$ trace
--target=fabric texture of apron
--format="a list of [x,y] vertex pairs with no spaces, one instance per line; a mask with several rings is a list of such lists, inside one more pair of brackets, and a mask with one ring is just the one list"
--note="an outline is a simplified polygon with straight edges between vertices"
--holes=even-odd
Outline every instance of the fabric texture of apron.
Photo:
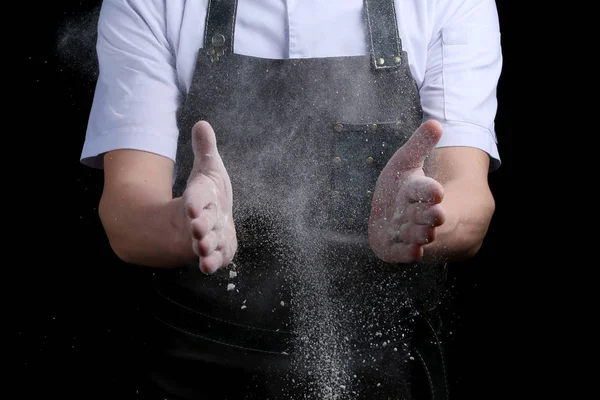
[[[191,87],[178,116],[180,134],[173,196],[183,194],[193,162],[191,127],[199,120],[207,120],[215,130],[219,152],[233,184],[233,213],[239,244],[233,263],[212,275],[202,274],[197,264],[156,272],[155,316],[159,332],[152,344],[157,357],[153,376],[165,390],[182,398],[279,399],[447,399],[447,387],[444,362],[439,338],[440,322],[435,309],[445,277],[445,265],[389,265],[377,259],[367,244],[367,226],[373,189],[382,167],[423,121],[419,95],[398,32],[393,0],[365,0],[363,8],[371,54],[362,56],[277,60],[238,55],[233,52],[236,0],[209,0],[204,46],[199,52]],[[244,385],[243,396],[223,387],[221,394],[206,395],[211,379],[193,372],[199,364],[211,366],[221,374],[244,372],[252,379],[231,382],[230,387]],[[425,385],[417,385],[417,375]]]

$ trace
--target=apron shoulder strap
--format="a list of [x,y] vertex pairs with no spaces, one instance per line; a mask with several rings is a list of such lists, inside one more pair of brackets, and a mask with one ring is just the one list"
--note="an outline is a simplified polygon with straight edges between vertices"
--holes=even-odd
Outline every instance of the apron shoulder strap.
[[205,27],[204,40],[204,50],[211,58],[212,62],[216,62],[223,56],[233,52],[234,35],[237,6],[237,0],[209,0],[208,4]]
[[[369,35],[368,40],[372,62],[375,69],[396,69],[406,60],[403,56],[401,40],[399,34],[394,0],[364,0],[365,17]],[[233,52],[234,35],[237,6],[237,0],[208,0],[204,39],[204,49],[213,62],[217,62],[222,56]]]
[[375,69],[393,69],[398,68],[405,61],[403,56],[401,40],[399,36],[397,19],[394,0],[364,0],[364,7],[369,37],[370,53],[373,65]]

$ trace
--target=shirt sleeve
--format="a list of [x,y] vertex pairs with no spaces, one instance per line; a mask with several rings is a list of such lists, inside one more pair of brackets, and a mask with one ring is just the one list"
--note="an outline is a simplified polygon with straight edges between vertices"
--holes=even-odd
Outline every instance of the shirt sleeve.
[[181,94],[177,82],[174,55],[166,36],[164,1],[158,0],[105,0],[102,4],[98,22],[98,36],[96,45],[99,67],[99,74],[95,90],[80,160],[83,164],[96,168],[103,168],[103,153],[117,149],[132,149],[150,152],[175,159],[178,134],[176,115],[181,100]]
[[459,3],[458,7],[446,11],[434,25],[436,26],[428,52],[427,65],[423,83],[420,91],[425,120],[435,119],[441,122],[443,127],[443,135],[437,147],[458,146],[468,146],[478,148],[490,154],[490,172],[500,167],[500,159],[494,125],[497,108],[496,92],[502,65],[499,23],[495,0],[465,0],[445,3]]

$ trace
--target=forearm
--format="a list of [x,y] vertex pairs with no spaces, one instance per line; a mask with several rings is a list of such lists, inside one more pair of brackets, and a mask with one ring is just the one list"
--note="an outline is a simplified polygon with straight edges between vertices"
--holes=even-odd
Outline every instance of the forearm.
[[118,188],[118,195],[105,191],[100,202],[99,215],[112,248],[118,257],[128,263],[144,266],[169,268],[181,266],[188,262],[199,259],[192,250],[191,238],[181,198],[173,198],[165,193],[143,185],[131,183]]
[[445,217],[444,223],[436,228],[434,241],[424,247],[423,261],[429,263],[438,263],[464,260],[475,256],[481,247],[495,209],[495,202],[488,183],[489,159],[488,154],[476,148],[468,147],[444,147],[435,150],[425,163],[425,174],[439,182],[443,188],[443,198],[441,204]]
[[463,184],[459,181],[451,181],[444,184],[444,197],[441,204],[444,210],[446,218],[445,222],[436,229],[436,235],[434,241],[424,247],[423,263],[438,263],[464,260],[475,256],[479,250],[487,233],[488,227],[495,209],[494,199],[487,185],[470,186]]

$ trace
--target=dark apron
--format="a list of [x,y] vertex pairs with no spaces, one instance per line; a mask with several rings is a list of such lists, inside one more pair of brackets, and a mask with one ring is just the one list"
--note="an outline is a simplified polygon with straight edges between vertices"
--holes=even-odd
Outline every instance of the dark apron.
[[[218,148],[232,181],[235,222],[239,246],[232,264],[212,275],[202,274],[197,263],[177,269],[156,272],[155,314],[160,334],[153,341],[156,358],[154,378],[169,392],[185,398],[278,399],[447,399],[445,369],[438,335],[440,324],[435,308],[445,273],[445,265],[390,265],[375,258],[367,243],[367,222],[375,182],[386,162],[422,122],[422,112],[418,91],[398,34],[393,0],[365,0],[365,20],[370,47],[369,56],[274,60],[233,54],[236,0],[211,0],[208,8],[204,47],[200,51],[190,89],[178,116],[180,130],[174,196],[183,194],[193,161],[191,130],[196,121],[207,120],[216,132]],[[237,378],[213,392],[209,389],[212,375],[203,375],[206,370]]]

